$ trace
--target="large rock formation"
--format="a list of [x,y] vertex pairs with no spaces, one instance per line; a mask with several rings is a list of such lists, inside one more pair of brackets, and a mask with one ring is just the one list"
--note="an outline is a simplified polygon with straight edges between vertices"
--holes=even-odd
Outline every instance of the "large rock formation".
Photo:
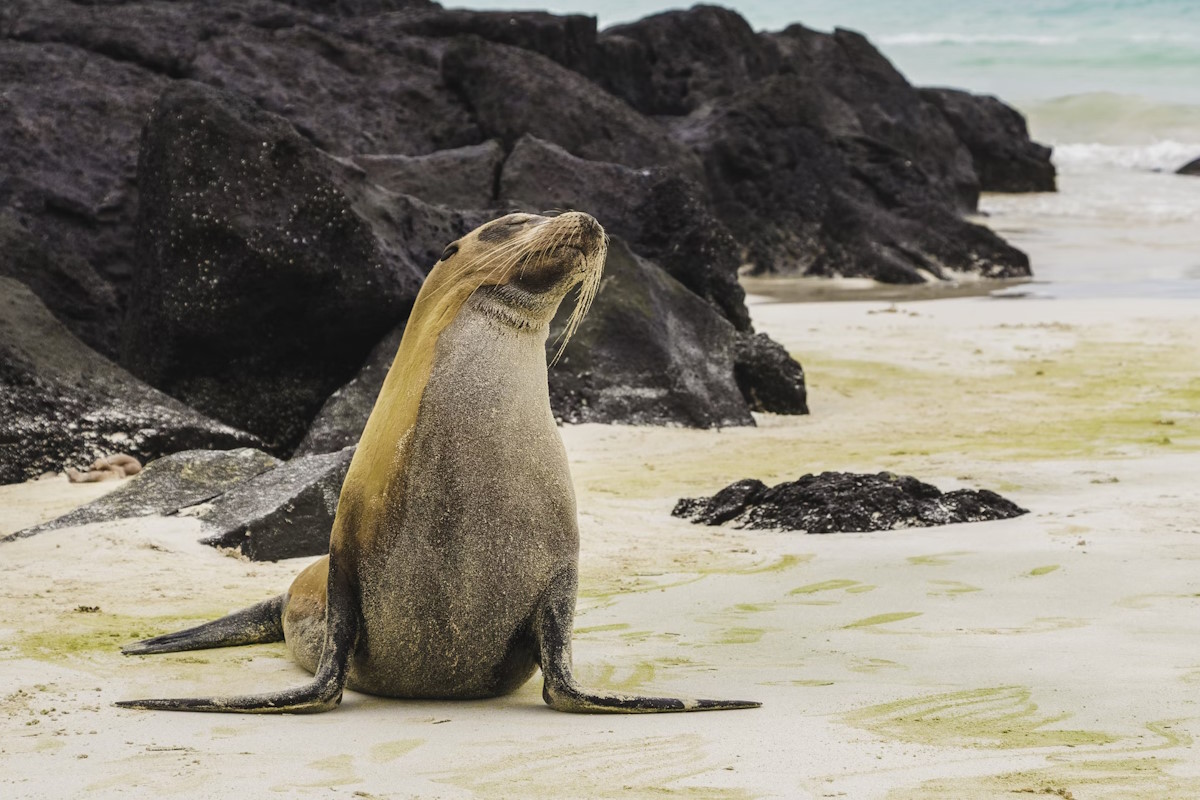
[[970,153],[982,190],[998,192],[1051,192],[1056,190],[1056,171],[1050,160],[1051,149],[1030,140],[1024,116],[993,96],[982,96],[955,89],[930,88],[920,90],[921,97],[940,110]]
[[[961,127],[938,93],[918,93],[862,38],[845,30],[826,35],[795,26],[776,34],[758,34],[732,11],[703,5],[596,32],[592,17],[441,9],[423,0],[351,0],[119,2],[80,4],[63,0],[22,0],[6,7],[0,20],[0,77],[8,87],[0,120],[0,155],[11,173],[0,185],[0,205],[20,209],[34,234],[63,241],[120,289],[132,271],[137,132],[154,99],[171,80],[187,78],[240,92],[289,120],[309,140],[335,155],[420,156],[500,137],[507,148],[528,132],[580,156],[637,167],[666,166],[708,176],[720,215],[748,259],[763,269],[870,275],[888,280],[910,280],[942,264],[997,275],[1024,271],[1022,260],[980,233],[949,220],[972,206],[979,184],[999,162],[980,153],[1023,153],[1021,164],[1032,172],[1050,167],[1019,125],[1006,124],[1012,113],[984,101],[964,104],[1002,123],[979,148],[977,127]],[[745,110],[766,136],[739,159],[727,160],[728,151],[746,143],[736,119]],[[752,225],[755,214],[776,215],[776,224]],[[845,213],[856,219],[843,229],[828,222]],[[777,143],[798,137],[802,144],[777,153]],[[544,114],[545,97],[556,97],[555,114]],[[847,193],[853,200],[819,200]],[[928,228],[912,242],[911,230]]]
[[201,541],[212,546],[234,549],[252,560],[271,560],[327,553],[342,484],[355,450],[351,447],[337,452],[296,458],[284,463],[259,450],[245,448],[228,451],[185,451],[158,459],[111,493],[54,520],[0,538],[2,543],[65,527],[141,517],[186,515],[202,522],[205,535]]
[[11,534],[0,541],[12,540],[67,527],[148,516],[170,516],[185,508],[205,502],[258,475],[279,466],[281,462],[268,454],[254,448],[240,448],[232,450],[190,450],[169,455],[151,462],[142,471],[110,493],[51,521]]
[[[737,333],[729,322],[656,265],[637,256],[621,239],[611,240],[604,277],[586,323],[581,326],[551,370],[551,404],[557,418],[570,422],[631,422],[637,424],[681,424],[699,428],[754,424],[734,376]],[[569,298],[562,306],[548,342],[548,352],[553,355],[571,304]]]
[[[18,0],[0,5],[0,83],[7,87],[0,101],[0,160],[7,174],[0,181],[0,208],[13,208],[37,236],[62,243],[62,250],[84,258],[123,295],[134,267],[134,223],[138,208],[137,166],[139,133],[154,101],[173,80],[188,78],[239,91],[262,107],[284,115],[308,138],[334,153],[423,153],[482,141],[466,110],[441,83],[436,47],[429,40],[409,36],[383,47],[360,43],[333,30],[339,24],[351,29],[358,20],[325,16],[331,12],[348,16],[433,4],[384,0],[297,0],[293,3],[183,0],[168,3],[133,0],[81,3],[64,0]],[[115,336],[118,319],[89,345]]]
[[[66,24],[72,15],[89,13],[78,6],[63,4],[38,4],[9,27],[8,37],[0,42],[0,82],[5,88],[0,100],[0,164],[5,165],[0,180],[0,208],[12,211],[39,239],[55,242],[59,251],[82,259],[120,291],[133,271],[134,221],[137,211],[136,168],[139,136],[148,108],[169,81],[161,75],[83,47],[53,42],[37,43],[13,40],[13,36],[27,33],[28,18],[53,11]],[[116,339],[120,318],[113,314],[106,324],[80,331],[88,336],[87,343],[101,347]]]
[[317,555],[328,552],[332,525],[336,514],[341,488],[354,452],[353,447],[332,453],[298,457],[241,483],[210,501],[194,514],[212,532],[202,540],[205,544],[236,549],[251,560],[272,561],[287,558]]
[[75,336],[88,343],[104,355],[112,357],[117,349],[118,307],[113,287],[97,274],[88,262],[76,254],[61,251],[54,243],[35,236],[10,212],[0,212],[0,276],[11,278],[27,286]]
[[64,468],[85,466],[101,456],[127,452],[145,461],[184,449],[256,446],[261,443],[252,435],[212,420],[148,386],[79,341],[42,305],[29,289],[13,280],[0,277],[0,483],[18,482]]
[[653,260],[694,293],[708,301],[739,330],[750,330],[750,321],[736,273],[740,264],[737,244],[723,224],[714,216],[702,187],[665,169],[636,169],[577,157],[558,146],[529,135],[520,138],[504,163],[499,182],[500,202],[537,213],[546,209],[570,209],[588,212],[601,222],[609,234],[625,238],[638,253]]
[[842,29],[826,35],[795,25],[778,34],[755,34],[736,13],[700,5],[686,12],[668,12],[608,30],[601,37],[619,37],[624,44],[613,72],[601,61],[599,79],[646,114],[653,114],[702,158],[716,210],[744,249],[745,259],[758,271],[871,277],[890,282],[918,282],[962,270],[999,278],[1029,274],[1028,259],[990,231],[962,220],[961,213],[975,209],[980,186],[969,153],[940,111],[929,104],[862,36]]
[[406,316],[422,279],[422,272],[397,241],[381,241],[334,182],[331,162],[300,137],[288,123],[242,97],[186,81],[174,84],[156,104],[145,131],[139,168],[142,202],[138,224],[141,261],[131,292],[122,350],[123,361],[147,381],[204,412],[260,435],[272,451],[285,453],[295,446],[326,397],[350,376],[377,339]]
[[[379,339],[402,323],[424,272],[447,242],[504,209],[584,206],[629,244],[629,258],[612,268],[625,280],[636,263],[660,312],[674,319],[694,296],[738,332],[704,340],[715,323],[699,315],[690,331],[712,346],[703,381],[641,386],[673,399],[670,412],[606,402],[606,417],[708,424],[749,417],[746,408],[792,413],[804,408],[802,372],[781,348],[753,334],[736,276],[739,267],[916,282],[967,270],[994,277],[1028,274],[1027,260],[988,230],[963,221],[981,188],[1025,188],[1000,174],[1007,158],[1029,175],[1048,168],[1045,151],[1030,142],[1018,115],[994,101],[913,89],[861,35],[793,27],[778,33],[756,33],[734,12],[704,5],[597,32],[593,17],[447,10],[424,0],[105,0],[18,0],[0,8],[0,164],[1,274],[19,276],[80,338],[120,360],[154,385],[217,418],[259,434],[277,455],[291,450],[333,391],[353,377]],[[558,398],[613,397],[632,383],[628,342],[601,307],[595,321],[611,340],[595,340],[597,369],[558,373]],[[650,344],[647,359],[677,364],[682,338]],[[353,424],[339,423],[318,450],[357,437]],[[726,406],[730,362],[742,409]],[[679,283],[662,283],[659,267]]]
[[[468,36],[451,42],[442,57],[442,73],[445,83],[459,94],[483,132],[510,148],[526,133],[554,143],[583,158],[642,168],[664,166],[694,177],[702,174],[702,167],[693,153],[652,120],[645,117],[582,76],[537,53]],[[552,108],[546,104],[549,98],[554,100]]]

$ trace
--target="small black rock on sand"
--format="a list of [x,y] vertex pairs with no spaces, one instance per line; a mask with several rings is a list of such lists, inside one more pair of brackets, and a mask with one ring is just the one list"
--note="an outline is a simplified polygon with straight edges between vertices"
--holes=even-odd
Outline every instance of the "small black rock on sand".
[[681,499],[672,511],[673,515],[709,525],[719,525],[732,521],[740,528],[800,530],[811,533],[862,532],[1006,519],[1026,514],[1027,510],[989,490],[958,490],[944,493],[935,487],[912,477],[883,472],[872,474],[825,472],[818,475],[811,474],[770,487],[755,479],[747,479],[731,484],[711,497]]

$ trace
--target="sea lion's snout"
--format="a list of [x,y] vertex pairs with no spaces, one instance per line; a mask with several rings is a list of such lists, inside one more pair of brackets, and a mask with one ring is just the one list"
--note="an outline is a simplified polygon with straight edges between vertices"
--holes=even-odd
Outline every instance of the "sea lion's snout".
[[574,237],[586,257],[594,257],[605,244],[606,240],[604,229],[596,219],[590,215],[582,212],[571,211],[555,219],[572,224],[575,228]]
[[585,213],[572,211],[553,217],[538,217],[527,232],[527,250],[508,277],[508,283],[515,288],[534,294],[560,297],[578,284],[586,283],[602,270],[607,247],[607,238],[601,225],[591,216]]
[[447,245],[423,287],[422,294],[451,301],[453,287],[474,286],[481,308],[494,318],[517,328],[549,326],[560,304],[574,288],[579,290],[563,337],[564,344],[574,332],[598,293],[607,252],[608,238],[599,222],[589,214],[572,211],[553,216],[513,213],[491,221]]

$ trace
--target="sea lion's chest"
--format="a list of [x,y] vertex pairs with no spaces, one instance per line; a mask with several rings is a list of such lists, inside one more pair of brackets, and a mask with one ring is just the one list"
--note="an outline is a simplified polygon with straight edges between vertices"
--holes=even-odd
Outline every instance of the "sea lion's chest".
[[478,679],[505,659],[513,639],[522,630],[551,577],[561,569],[575,567],[578,550],[575,499],[564,449],[549,407],[543,334],[506,328],[477,313],[463,313],[442,333],[407,453],[401,500],[392,506],[376,557],[363,567],[361,593],[371,655],[405,663],[416,672],[440,671],[438,679],[426,672],[420,685],[440,684],[447,692]]

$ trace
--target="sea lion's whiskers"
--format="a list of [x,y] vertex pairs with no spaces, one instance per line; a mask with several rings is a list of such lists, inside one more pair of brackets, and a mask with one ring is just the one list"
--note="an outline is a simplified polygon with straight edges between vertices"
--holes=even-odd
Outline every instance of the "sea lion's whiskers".
[[549,233],[549,240],[540,250],[537,254],[537,262],[534,268],[539,269],[543,268],[548,260],[552,257],[566,235],[568,231],[564,230],[556,230]]
[[609,237],[605,234],[595,255],[587,261],[593,268],[587,270],[578,288],[576,302],[560,340],[554,357],[550,363],[551,367],[556,364],[590,308],[597,294],[602,277],[602,269],[607,253]]
[[493,285],[489,282],[498,275],[507,275],[517,264],[527,251],[529,243],[525,240],[526,236],[522,235],[512,242],[498,248],[504,260],[500,262],[500,257],[489,258],[483,266],[492,265],[488,272],[479,285]]

